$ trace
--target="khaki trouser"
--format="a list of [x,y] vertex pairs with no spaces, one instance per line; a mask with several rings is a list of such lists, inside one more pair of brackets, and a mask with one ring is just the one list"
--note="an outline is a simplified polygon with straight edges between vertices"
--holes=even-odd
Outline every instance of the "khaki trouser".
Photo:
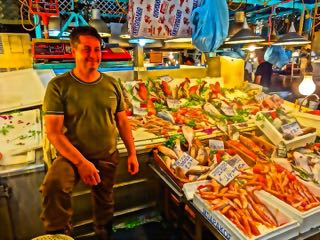
[[[43,208],[41,216],[46,231],[54,231],[69,228],[73,211],[71,201],[71,195],[74,187],[79,181],[79,176],[76,167],[71,162],[60,156],[54,160],[52,165],[49,169],[41,186],[40,191],[42,194],[42,202]],[[92,161],[99,171],[101,182],[97,185],[92,187],[93,213],[93,219],[96,226],[102,226],[108,223],[113,217],[114,206],[113,189],[115,172],[118,161],[118,152],[114,152],[109,159],[96,161]]]

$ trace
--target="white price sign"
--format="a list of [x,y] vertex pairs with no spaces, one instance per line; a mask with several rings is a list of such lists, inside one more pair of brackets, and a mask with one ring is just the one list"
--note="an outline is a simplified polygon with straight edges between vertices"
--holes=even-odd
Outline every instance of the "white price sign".
[[210,139],[209,142],[209,147],[214,150],[223,150],[224,148],[224,142],[219,140],[214,140]]
[[160,80],[164,81],[169,82],[173,80],[170,76],[166,75],[163,76],[162,77],[161,75]]
[[261,102],[265,99],[268,95],[263,92],[260,93],[256,95],[255,96],[256,101]]
[[175,109],[180,108],[181,102],[179,100],[175,99],[167,99],[166,102],[167,100],[167,104],[170,109]]
[[295,136],[303,133],[298,123],[297,122],[293,122],[293,123],[286,124],[282,126],[281,127],[283,133],[286,134],[291,134]]
[[241,173],[235,168],[229,165],[226,161],[222,161],[219,165],[210,172],[209,176],[212,178],[213,178],[218,181],[221,185],[225,186],[237,176]]
[[174,169],[178,166],[182,168],[183,172],[185,173],[193,166],[195,166],[199,164],[199,162],[186,153],[184,153],[179,159],[174,162],[173,167]]
[[138,108],[140,107],[133,106],[133,114],[135,115],[144,116],[148,114],[146,113],[148,113],[146,108]]
[[229,159],[227,163],[231,166],[237,169],[238,170],[246,168],[250,168],[249,167],[246,163],[239,155],[237,155],[233,156],[230,160]]
[[235,114],[234,110],[233,109],[233,108],[226,104],[227,103],[222,102],[221,109],[224,114],[228,116],[234,116]]

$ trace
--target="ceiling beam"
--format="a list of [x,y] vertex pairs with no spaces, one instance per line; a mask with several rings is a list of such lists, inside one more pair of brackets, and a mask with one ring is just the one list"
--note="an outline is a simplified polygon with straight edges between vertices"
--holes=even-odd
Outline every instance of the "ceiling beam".
[[[231,2],[236,3],[252,4],[262,6],[266,6],[277,5],[277,7],[288,8],[293,8],[302,10],[306,8],[309,10],[313,9],[316,7],[316,4],[304,4],[297,2],[293,3],[293,1],[287,2],[286,2],[279,0],[257,1],[259,0],[231,0]],[[319,7],[320,5],[320,3],[317,4]],[[285,3],[280,3],[283,2]]]

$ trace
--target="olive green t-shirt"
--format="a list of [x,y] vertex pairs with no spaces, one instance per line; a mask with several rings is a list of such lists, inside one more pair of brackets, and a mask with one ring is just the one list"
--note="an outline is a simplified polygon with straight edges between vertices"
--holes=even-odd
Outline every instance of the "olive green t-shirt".
[[101,160],[106,158],[116,151],[117,129],[116,130],[115,114],[125,110],[124,100],[121,89],[116,80],[102,73],[99,79],[91,83],[85,83],[73,75],[72,72],[68,72],[52,79],[48,84],[44,98],[43,109],[45,115],[64,115],[64,119],[65,135],[69,140],[87,159],[94,160]]

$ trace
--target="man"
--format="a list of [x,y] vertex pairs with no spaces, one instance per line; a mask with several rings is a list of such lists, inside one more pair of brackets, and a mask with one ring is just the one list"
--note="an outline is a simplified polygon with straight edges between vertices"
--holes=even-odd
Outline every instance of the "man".
[[71,200],[71,194],[74,186],[80,180],[85,184],[92,187],[93,203],[93,215],[96,235],[101,239],[108,239],[112,226],[111,222],[113,214],[113,188],[115,171],[119,160],[116,147],[117,129],[128,151],[128,172],[135,175],[139,168],[130,126],[126,116],[123,96],[119,85],[116,80],[98,71],[101,60],[101,38],[95,29],[91,27],[79,27],[74,29],[70,36],[72,52],[75,59],[75,69],[54,78],[49,82],[46,92],[43,106],[46,131],[49,140],[55,147],[59,153],[49,170],[40,189],[43,199],[43,210],[40,216],[48,234],[68,233],[70,229],[70,221],[72,213]]
[[259,65],[257,68],[255,75],[255,83],[258,84],[259,84],[266,88],[270,88],[271,84],[271,77],[273,72],[272,68],[272,64],[264,60],[264,53],[263,55],[262,53],[257,56]]

